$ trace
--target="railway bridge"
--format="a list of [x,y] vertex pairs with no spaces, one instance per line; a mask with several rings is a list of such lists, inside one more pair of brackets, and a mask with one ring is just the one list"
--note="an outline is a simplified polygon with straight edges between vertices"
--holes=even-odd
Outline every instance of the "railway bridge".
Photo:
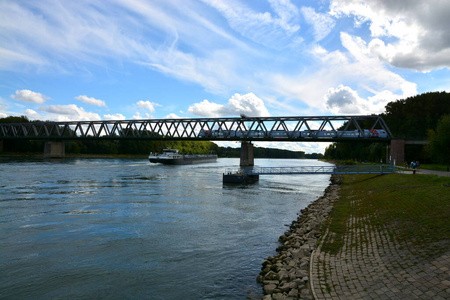
[[0,151],[4,140],[15,139],[44,140],[44,157],[64,157],[65,153],[64,141],[82,139],[100,140],[104,139],[117,140],[180,140],[241,141],[241,166],[254,166],[253,149],[252,141],[329,142],[355,141],[362,142],[383,142],[392,144],[390,154],[399,163],[403,162],[404,152],[404,142],[396,143],[391,132],[381,116],[373,115],[347,116],[302,116],[280,117],[249,117],[242,115],[241,117],[223,118],[159,119],[124,120],[82,121],[50,122],[33,121],[25,123],[0,123]]

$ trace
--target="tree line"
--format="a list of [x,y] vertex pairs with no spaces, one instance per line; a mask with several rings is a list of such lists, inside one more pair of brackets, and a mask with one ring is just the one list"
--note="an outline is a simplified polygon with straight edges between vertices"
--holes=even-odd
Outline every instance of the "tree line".
[[[385,111],[381,115],[395,138],[400,139],[407,139],[428,140],[430,144],[428,146],[424,145],[407,145],[405,149],[405,158],[407,161],[418,160],[424,163],[448,163],[448,155],[450,155],[450,146],[447,141],[450,136],[450,130],[445,128],[450,125],[446,125],[450,120],[450,94],[446,92],[430,92],[403,99],[390,102],[385,106]],[[338,142],[330,145],[325,151],[325,157],[331,159],[345,160],[349,159],[353,160],[378,162],[386,160],[386,144],[380,143],[354,143]]]
[[[281,149],[268,148],[262,147],[254,147],[254,158],[275,158],[298,159],[319,159],[323,158],[323,154],[319,153],[306,154],[305,152],[301,151],[293,151]],[[240,157],[240,148],[224,147],[219,147],[218,152],[219,157]]]

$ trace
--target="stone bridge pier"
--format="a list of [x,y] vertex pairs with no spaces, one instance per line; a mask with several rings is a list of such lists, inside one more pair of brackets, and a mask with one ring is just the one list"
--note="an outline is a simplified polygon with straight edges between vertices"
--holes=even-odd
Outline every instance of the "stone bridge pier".
[[391,140],[390,151],[390,156],[393,164],[395,162],[396,165],[400,165],[404,164],[405,158],[405,140],[403,139],[393,139]]
[[65,157],[65,143],[62,141],[46,141],[44,144],[44,158],[61,158]]
[[240,162],[240,166],[243,167],[254,166],[254,151],[253,144],[249,141],[242,141],[241,143]]

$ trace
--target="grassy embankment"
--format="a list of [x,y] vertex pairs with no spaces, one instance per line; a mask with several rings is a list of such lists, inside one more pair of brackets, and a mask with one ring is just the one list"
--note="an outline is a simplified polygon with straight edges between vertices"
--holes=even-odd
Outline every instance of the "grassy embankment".
[[[423,255],[431,257],[442,253],[447,250],[450,233],[450,185],[450,178],[427,175],[411,175],[392,174],[388,175],[348,175],[342,176],[342,180],[339,200],[335,203],[329,223],[324,224],[324,230],[328,227],[330,233],[323,242],[322,250],[334,254],[338,253],[344,242],[344,236],[347,230],[348,222],[350,217],[364,218],[368,228],[383,230],[387,228],[390,240],[398,245],[411,245]],[[363,243],[368,241],[361,240],[358,242]]]

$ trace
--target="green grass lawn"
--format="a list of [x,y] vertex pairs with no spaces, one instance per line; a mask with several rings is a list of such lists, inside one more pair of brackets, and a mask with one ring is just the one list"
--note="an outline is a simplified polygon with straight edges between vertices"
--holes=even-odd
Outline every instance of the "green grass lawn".
[[432,255],[447,250],[448,242],[450,238],[450,188],[444,185],[450,185],[450,178],[427,175],[420,175],[391,174],[387,175],[342,175],[342,180],[339,200],[335,203],[329,223],[324,224],[324,231],[328,227],[329,233],[323,242],[322,250],[335,254],[341,249],[350,217],[363,218],[372,225],[366,228],[383,228],[388,230],[391,240],[401,245],[411,245],[416,248],[428,248],[432,245],[433,250],[426,252]]
[[447,167],[446,165],[432,164],[423,164],[419,166],[421,167],[420,168],[429,170],[442,171],[447,171]]

